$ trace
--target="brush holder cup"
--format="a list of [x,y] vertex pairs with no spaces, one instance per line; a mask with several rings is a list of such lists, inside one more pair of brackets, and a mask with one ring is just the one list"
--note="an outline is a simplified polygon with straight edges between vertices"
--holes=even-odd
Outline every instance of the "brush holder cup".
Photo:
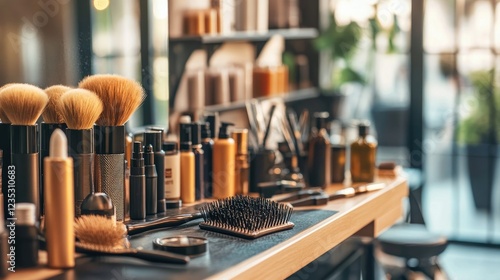
[[250,192],[257,192],[259,191],[258,187],[257,187],[259,183],[272,181],[274,176],[271,171],[275,164],[276,155],[274,150],[259,150],[252,155],[250,162]]

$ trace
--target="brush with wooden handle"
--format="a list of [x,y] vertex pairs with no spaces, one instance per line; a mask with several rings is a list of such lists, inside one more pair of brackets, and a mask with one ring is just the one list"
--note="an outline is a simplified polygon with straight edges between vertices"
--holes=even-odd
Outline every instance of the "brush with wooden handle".
[[0,105],[12,123],[11,130],[11,162],[15,170],[16,184],[16,203],[25,202],[35,204],[37,221],[40,216],[39,171],[39,150],[37,138],[37,126],[36,122],[40,116],[48,102],[48,96],[43,90],[35,86],[26,84],[14,84],[2,90],[0,96]]
[[121,221],[126,220],[129,215],[129,192],[126,188],[124,179],[125,175],[125,127],[124,125],[135,111],[141,104],[145,97],[143,89],[137,82],[117,75],[93,75],[84,79],[79,83],[79,87],[94,92],[101,100],[103,104],[103,110],[100,116],[97,120],[94,132],[95,140],[95,187],[97,192],[103,192],[108,194],[116,207],[116,220]]

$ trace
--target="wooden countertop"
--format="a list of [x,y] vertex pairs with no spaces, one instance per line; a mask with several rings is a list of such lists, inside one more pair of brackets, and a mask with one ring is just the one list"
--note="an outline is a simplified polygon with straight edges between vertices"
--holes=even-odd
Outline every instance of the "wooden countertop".
[[[348,238],[355,235],[375,237],[399,220],[403,213],[403,200],[408,194],[407,179],[403,176],[396,177],[385,177],[377,179],[377,182],[384,182],[388,185],[384,189],[346,199],[335,200],[324,206],[308,207],[312,209],[335,210],[336,214],[309,228],[287,240],[265,251],[211,277],[208,279],[254,279],[256,274],[263,279],[282,279],[289,276]],[[63,271],[41,267],[30,269],[18,269],[6,279],[41,279],[51,277],[59,274]],[[327,187],[327,192],[333,192],[345,186],[339,184]],[[41,260],[45,259],[45,252],[41,252]]]

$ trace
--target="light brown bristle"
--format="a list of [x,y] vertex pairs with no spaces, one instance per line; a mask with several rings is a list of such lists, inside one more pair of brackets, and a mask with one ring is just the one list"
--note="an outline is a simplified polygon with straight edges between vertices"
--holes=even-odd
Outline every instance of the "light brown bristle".
[[120,126],[125,124],[134,112],[141,104],[145,97],[143,89],[137,82],[117,75],[95,75],[91,76],[88,76],[79,83],[79,87],[85,89],[89,90],[97,94],[103,103],[103,111],[96,122],[98,125],[105,126]]
[[123,224],[119,223],[115,225],[113,221],[103,216],[93,215],[83,215],[75,219],[74,228],[76,238],[78,238],[81,243],[92,244],[100,246],[112,247],[121,246],[123,245],[123,241],[126,234],[126,229]]
[[60,85],[55,85],[45,89],[45,93],[48,95],[49,100],[42,114],[43,119],[45,123],[56,124],[64,123],[64,120],[60,112],[60,97],[66,92],[72,88],[66,86]]
[[[8,117],[5,113],[1,106],[0,107],[0,119],[2,122],[3,123],[11,123],[10,119]],[[0,87],[0,93],[1,95],[1,91],[11,85],[13,85],[13,83],[8,83],[10,84],[5,84],[4,86]]]
[[35,86],[27,84],[14,84],[3,89],[0,95],[0,106],[3,110],[13,125],[34,125],[48,102],[48,96],[43,90]]
[[63,94],[60,100],[60,111],[63,117],[63,119],[69,129],[80,130],[88,129],[92,128],[94,124],[101,114],[103,110],[103,104],[99,97],[91,91],[83,89],[72,89]]

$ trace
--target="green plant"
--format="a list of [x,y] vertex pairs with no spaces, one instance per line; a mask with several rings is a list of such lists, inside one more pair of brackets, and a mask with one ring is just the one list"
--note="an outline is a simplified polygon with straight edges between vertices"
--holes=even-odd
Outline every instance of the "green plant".
[[[469,79],[474,90],[474,94],[467,102],[469,110],[467,116],[459,123],[458,132],[458,141],[462,144],[474,145],[484,143],[490,143],[490,138],[493,134],[493,144],[499,144],[500,136],[500,89],[494,85],[494,72],[491,70],[475,71],[469,75]],[[490,119],[493,113],[495,117],[495,123],[492,125]]]

